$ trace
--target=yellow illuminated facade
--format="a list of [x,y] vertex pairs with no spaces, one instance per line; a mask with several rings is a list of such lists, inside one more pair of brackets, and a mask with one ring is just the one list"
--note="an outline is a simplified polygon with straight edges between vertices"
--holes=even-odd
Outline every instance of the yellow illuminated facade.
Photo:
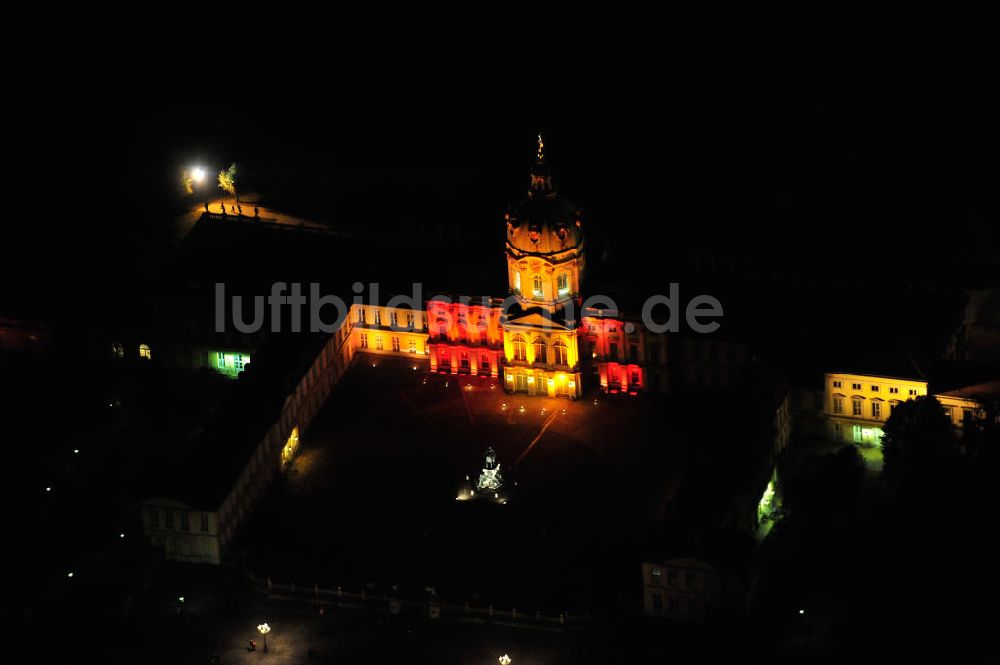
[[505,321],[503,328],[504,340],[504,385],[511,392],[522,392],[526,394],[577,398],[581,395],[581,382],[577,331],[546,319],[536,314]]
[[410,357],[423,364],[426,360],[429,353],[426,323],[426,311],[413,309],[406,307],[392,307],[369,304],[353,304],[345,326],[350,331],[353,350],[378,355],[390,355]]
[[[873,446],[880,445],[883,434],[883,426],[899,403],[928,394],[928,384],[926,380],[850,373],[827,373],[825,377],[824,396],[824,412],[828,425],[828,437],[833,440]],[[979,403],[973,399],[947,394],[933,395],[942,405],[953,426],[958,428],[979,413]]]
[[[946,415],[954,427],[963,428],[971,421],[979,418],[983,415],[981,403],[976,399],[949,393],[943,393],[933,395],[942,405]],[[955,391],[960,393],[963,391]]]
[[299,447],[299,430],[298,426],[293,427],[293,428],[281,450],[281,463],[283,467],[290,463]]

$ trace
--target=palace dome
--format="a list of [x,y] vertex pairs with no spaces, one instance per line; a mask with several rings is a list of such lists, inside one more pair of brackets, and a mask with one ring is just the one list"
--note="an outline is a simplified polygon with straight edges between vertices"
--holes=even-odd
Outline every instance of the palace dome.
[[531,170],[531,184],[527,197],[505,215],[507,223],[507,241],[509,246],[521,252],[531,254],[554,254],[578,248],[584,243],[579,210],[556,192],[552,185],[550,171],[542,155],[542,146],[540,138],[538,158]]

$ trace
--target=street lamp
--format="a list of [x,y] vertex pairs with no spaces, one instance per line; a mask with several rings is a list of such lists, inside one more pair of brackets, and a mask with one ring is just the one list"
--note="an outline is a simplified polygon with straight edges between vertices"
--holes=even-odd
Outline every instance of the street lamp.
[[261,633],[263,640],[263,652],[267,654],[268,650],[266,636],[271,630],[270,626],[266,622],[258,625],[257,630]]
[[512,661],[512,659],[506,654],[505,654],[498,658],[498,662],[502,665],[509,665]]
[[206,178],[207,172],[203,167],[197,166],[190,169],[188,175],[192,193],[195,193],[195,190],[200,190],[204,199],[204,203],[207,213],[207,193],[201,188]]

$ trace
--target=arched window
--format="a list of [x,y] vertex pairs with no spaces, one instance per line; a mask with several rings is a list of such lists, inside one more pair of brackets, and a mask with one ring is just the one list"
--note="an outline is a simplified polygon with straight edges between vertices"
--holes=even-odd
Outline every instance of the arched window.
[[520,272],[514,270],[513,277],[514,291],[520,292],[521,286]]
[[543,281],[541,275],[536,274],[533,279],[533,295],[536,297],[543,297]]
[[546,345],[543,339],[539,337],[535,337],[532,343],[533,344],[534,358],[535,362],[539,362],[543,363],[547,362],[547,354]]
[[114,342],[112,345],[112,356],[115,358],[124,358],[124,349],[123,345],[119,342]]
[[151,358],[151,349],[149,345],[145,344],[141,344],[139,348],[139,354],[140,358],[148,360],[152,359]]
[[567,365],[568,361],[567,348],[565,343],[561,341],[557,341],[553,346],[555,357],[554,364],[561,365]]
[[569,294],[568,273],[563,273],[558,276],[557,284],[558,294],[561,297]]
[[526,341],[524,337],[520,335],[515,335],[512,339],[513,352],[514,356],[514,360],[521,361],[526,361]]

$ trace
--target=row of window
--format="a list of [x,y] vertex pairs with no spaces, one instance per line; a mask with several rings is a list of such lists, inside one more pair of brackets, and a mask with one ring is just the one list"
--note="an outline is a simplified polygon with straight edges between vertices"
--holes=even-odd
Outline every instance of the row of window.
[[[621,371],[618,365],[608,365],[607,373],[609,385],[620,387],[621,381]],[[629,374],[630,386],[641,386],[640,375],[638,370],[633,369]]]
[[[438,364],[440,369],[450,369],[451,365],[451,351],[446,348],[441,348],[438,354]],[[458,353],[459,368],[466,371],[470,370],[470,354],[464,350]],[[479,356],[478,371],[484,374],[489,373],[491,364],[490,359],[488,355],[483,354]]]
[[[400,326],[400,320],[399,313],[392,309],[389,313],[389,326],[396,328],[413,328],[415,320],[412,313],[405,313],[402,319],[403,323]],[[376,307],[372,309],[372,323],[377,326],[382,326],[382,309]],[[365,308],[359,307],[356,312],[356,322],[360,324],[366,324],[366,319]]]
[[[400,338],[397,336],[391,336],[390,340],[392,352],[401,352]],[[384,350],[384,337],[381,335],[374,335],[375,350]],[[369,349],[369,337],[368,333],[360,333],[360,347],[363,349]],[[412,353],[417,353],[417,343],[416,339],[411,337],[408,341],[408,345],[407,352]]]
[[[888,386],[888,393],[894,395],[900,394],[900,387]],[[835,380],[832,382],[833,388],[838,389],[843,388],[843,382],[840,380]],[[851,390],[859,391],[863,389],[863,387],[861,383],[851,383]],[[876,393],[880,392],[880,385],[876,384],[870,384],[870,391]],[[908,388],[908,394],[910,397],[914,397],[918,395],[918,390],[915,388]]]
[[[856,398],[851,400],[852,410],[851,415],[855,417],[864,417],[863,399]],[[883,410],[882,406],[885,402],[877,401],[872,401],[870,404],[870,410],[871,418],[881,419],[883,414]],[[834,415],[844,415],[844,398],[835,396],[832,404]],[[963,422],[968,422],[974,419],[976,413],[974,409],[963,409]],[[944,406],[943,411],[948,420],[953,422],[953,407],[949,406]],[[888,402],[889,410],[888,415],[891,415],[896,405],[896,402]]]
[[236,373],[242,372],[246,364],[249,364],[249,357],[245,357],[242,353],[226,353],[221,351],[217,353],[216,361],[217,369],[223,372],[228,372],[232,371]]
[[[513,384],[513,389],[517,392],[524,392],[537,394],[545,392],[546,384],[544,377],[536,377],[533,371],[518,371],[513,373],[506,373],[506,380],[509,384]],[[575,379],[562,375],[557,375],[547,379],[549,385],[553,386],[555,395],[559,397],[568,397],[575,393]]]
[[[857,444],[868,445],[880,445],[884,434],[882,429],[878,427],[864,427],[860,425],[854,425],[852,428],[850,441]],[[838,441],[847,441],[843,424],[839,422],[834,422],[834,439]]]
[[[587,332],[592,333],[585,338],[592,357],[596,359],[601,357],[599,338],[596,336],[597,328],[593,323],[587,323]],[[639,341],[628,338],[628,361],[632,363],[639,363]],[[652,342],[647,345],[647,361],[654,363],[660,363],[660,343]],[[621,360],[619,352],[619,338],[609,339],[607,359],[616,361]],[[717,360],[719,355],[718,345],[710,345],[712,359]],[[617,325],[608,325],[607,333],[617,333]],[[702,359],[701,346],[696,346],[697,351],[695,355],[698,360]]]
[[[569,277],[567,273],[561,273],[557,278],[557,293],[560,298],[569,295],[570,291],[568,279]],[[543,277],[539,274],[534,274],[532,281],[532,296],[536,298],[540,298],[544,297],[544,284]],[[519,293],[521,289],[521,273],[515,270],[514,275],[514,287]]]
[[[147,509],[147,521],[152,528],[160,528],[160,509],[151,507]],[[163,526],[167,529],[175,529],[175,511],[169,510],[163,510]],[[188,512],[184,511],[179,511],[179,526],[181,531],[191,531],[190,516]],[[205,532],[209,532],[209,515],[203,513],[199,515],[200,523],[200,531]]]
[[[460,317],[458,322],[459,326],[459,340],[464,343],[483,344],[489,344],[488,327],[484,319],[480,316],[478,326],[473,328],[467,327],[464,317]],[[437,321],[437,337],[443,339],[448,339],[448,329],[447,322],[443,319],[439,318]]]
[[[118,342],[112,343],[112,356],[115,358],[124,358],[125,354],[124,346]],[[139,345],[139,357],[146,360],[151,360],[151,347],[144,343]]]
[[[855,417],[864,417],[863,399],[851,399],[852,411],[851,415]],[[881,419],[883,412],[882,406],[884,402],[878,401],[871,401],[870,406],[871,418]],[[844,414],[844,398],[835,396],[833,399],[833,413],[839,415]],[[889,414],[891,414],[897,404],[889,402]]]
[[[617,340],[612,340],[608,344],[607,360],[618,361],[622,360],[619,351],[619,345]],[[587,343],[590,349],[592,358],[597,359],[601,359],[597,338],[591,337],[587,339]],[[660,345],[653,343],[648,346],[648,357],[651,362],[659,362],[660,354]],[[633,363],[639,363],[639,347],[635,344],[629,344],[628,349],[628,362]]]
[[[514,354],[514,360],[519,361],[526,361],[527,357],[526,350],[527,346],[527,342],[524,336],[518,334],[513,336],[512,343]],[[557,341],[552,346],[554,353],[554,364],[559,365],[568,365],[568,357],[566,344],[561,341]],[[536,362],[547,362],[547,344],[540,338],[535,338],[532,343]]]
[[[980,417],[977,409],[967,408],[961,408],[962,416],[962,422],[964,426],[968,426],[975,422],[977,417]],[[950,422],[954,422],[954,408],[950,406],[943,406],[944,413]]]

